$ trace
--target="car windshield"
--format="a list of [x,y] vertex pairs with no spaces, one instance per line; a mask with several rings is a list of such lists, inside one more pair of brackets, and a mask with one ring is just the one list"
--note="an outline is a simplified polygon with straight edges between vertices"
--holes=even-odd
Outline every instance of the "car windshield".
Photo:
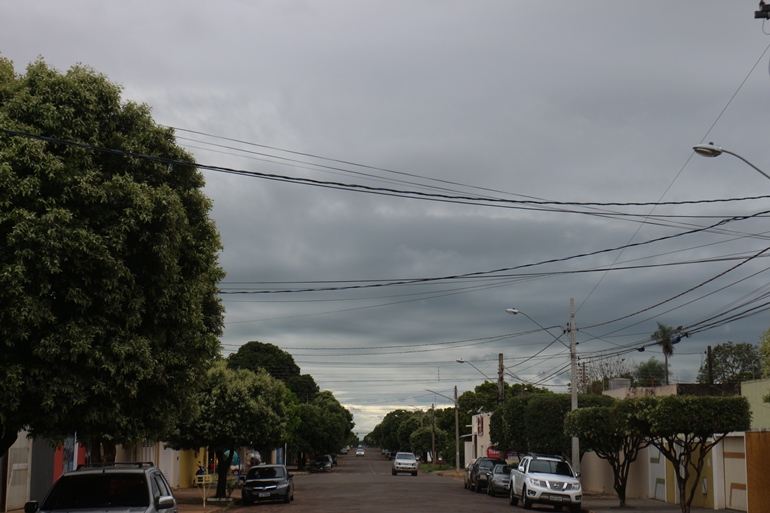
[[529,471],[537,473],[548,473],[573,477],[573,475],[569,466],[566,462],[562,461],[544,460],[533,460],[530,464]]
[[492,468],[495,464],[499,463],[498,462],[487,460],[481,460],[483,461],[479,462],[479,467],[486,468]]
[[248,471],[247,479],[266,479],[281,478],[285,477],[285,473],[283,467],[261,467],[253,467]]
[[405,460],[416,460],[415,454],[411,453],[398,453],[396,457],[396,459]]
[[73,474],[65,476],[58,481],[46,499],[41,509],[52,510],[121,507],[148,507],[150,502],[148,488],[143,474],[100,473],[102,474]]
[[510,472],[513,467],[509,465],[505,465],[499,464],[494,466],[493,472],[496,474],[510,474]]

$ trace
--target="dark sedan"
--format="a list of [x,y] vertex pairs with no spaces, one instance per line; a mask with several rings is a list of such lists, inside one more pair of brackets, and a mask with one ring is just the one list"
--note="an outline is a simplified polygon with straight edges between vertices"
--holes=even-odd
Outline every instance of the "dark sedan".
[[293,498],[294,486],[292,473],[288,472],[284,465],[259,465],[251,468],[241,489],[243,505],[249,505],[259,501],[275,501],[280,500],[288,504]]

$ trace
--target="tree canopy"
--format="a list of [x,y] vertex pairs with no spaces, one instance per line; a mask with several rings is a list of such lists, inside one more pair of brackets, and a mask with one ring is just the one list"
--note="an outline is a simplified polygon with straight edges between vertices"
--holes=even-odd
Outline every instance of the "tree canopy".
[[[762,374],[759,346],[747,343],[734,343],[729,341],[725,343],[716,345],[711,352],[711,376],[715,384],[734,383],[760,378]],[[700,368],[697,378],[697,383],[709,383],[709,368],[708,361],[704,361]]]
[[311,402],[299,404],[299,424],[293,438],[292,447],[298,451],[316,454],[337,453],[350,437],[354,426],[352,414],[340,404],[330,391],[322,391]]
[[665,384],[666,376],[666,368],[664,363],[652,356],[650,359],[639,363],[634,367],[633,374],[635,380],[635,384],[639,386],[648,387],[660,386]]
[[59,440],[76,431],[81,439],[111,445],[164,436],[188,405],[190,391],[218,352],[223,310],[217,296],[217,283],[225,276],[218,264],[219,236],[209,214],[211,203],[202,192],[204,181],[191,156],[175,143],[174,131],[154,123],[148,106],[121,100],[121,88],[90,68],[77,65],[63,74],[39,60],[29,65],[24,75],[16,74],[10,61],[0,57],[0,290],[0,368],[0,454],[4,454],[20,429],[28,428],[34,435]]
[[566,435],[580,437],[581,451],[593,451],[599,457],[608,461],[613,471],[613,486],[618,496],[620,507],[626,507],[626,491],[631,464],[637,459],[640,450],[649,445],[649,440],[640,430],[635,429],[637,425],[629,422],[629,416],[638,412],[641,402],[634,400],[614,401],[611,405],[582,408],[569,412],[566,416],[564,427]]
[[237,352],[229,355],[227,359],[228,367],[236,369],[240,368],[255,371],[262,369],[275,378],[285,383],[295,394],[300,402],[311,402],[319,391],[319,387],[311,376],[307,374],[300,374],[300,368],[296,363],[292,355],[273,344],[256,341],[250,341],[240,347]]
[[[490,428],[490,434],[495,445],[500,451],[515,451],[521,453],[535,452],[550,454],[569,455],[571,451],[571,438],[564,433],[564,420],[571,407],[571,394],[556,394],[549,392],[526,394],[509,398],[501,411],[502,415],[493,415]],[[581,395],[579,401],[580,407],[605,406],[612,403],[613,399],[607,396],[595,395]]]
[[723,397],[665,396],[640,399],[642,406],[628,418],[633,425],[633,429],[645,436],[673,465],[679,493],[681,509],[683,513],[688,513],[696,492],[700,485],[700,477],[708,452],[731,431],[744,431],[750,428],[751,416],[748,400],[744,397]]
[[226,482],[232,456],[240,447],[276,447],[288,439],[290,426],[295,425],[296,412],[293,403],[293,397],[283,383],[262,371],[255,373],[245,369],[228,369],[224,361],[218,361],[205,375],[200,393],[196,396],[197,404],[178,424],[177,431],[167,440],[173,448],[196,449],[202,446],[213,447],[220,463],[218,470],[219,477],[217,497],[226,497]]

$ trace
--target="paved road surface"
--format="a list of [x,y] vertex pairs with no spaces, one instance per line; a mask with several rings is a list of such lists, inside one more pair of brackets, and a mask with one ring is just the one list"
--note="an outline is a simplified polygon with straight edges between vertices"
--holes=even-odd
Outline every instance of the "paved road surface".
[[[495,498],[465,490],[461,480],[449,477],[421,473],[415,477],[408,474],[391,475],[390,462],[377,451],[368,451],[364,457],[357,457],[353,454],[338,456],[339,465],[331,472],[295,476],[295,500],[290,504],[277,503],[234,508],[230,512],[246,513],[258,508],[262,511],[277,511],[289,513],[347,513],[351,512],[384,513],[402,513],[432,511],[444,513],[464,513],[523,512],[523,509],[509,506],[506,498],[500,497]],[[553,511],[553,508],[544,508],[540,511]]]

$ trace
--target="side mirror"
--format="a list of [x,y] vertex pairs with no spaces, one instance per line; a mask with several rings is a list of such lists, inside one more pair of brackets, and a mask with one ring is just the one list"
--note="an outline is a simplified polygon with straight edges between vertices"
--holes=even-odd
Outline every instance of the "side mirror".
[[175,504],[175,500],[173,496],[161,496],[156,500],[156,505],[158,509],[170,509],[174,508]]
[[24,512],[27,513],[34,513],[39,510],[39,506],[38,501],[29,501],[25,503],[24,508]]
[[289,473],[287,474],[289,479],[293,478],[294,476],[295,475],[291,472],[287,472]]
[[578,478],[582,475],[581,474],[580,472],[576,472],[575,475],[576,478]]

